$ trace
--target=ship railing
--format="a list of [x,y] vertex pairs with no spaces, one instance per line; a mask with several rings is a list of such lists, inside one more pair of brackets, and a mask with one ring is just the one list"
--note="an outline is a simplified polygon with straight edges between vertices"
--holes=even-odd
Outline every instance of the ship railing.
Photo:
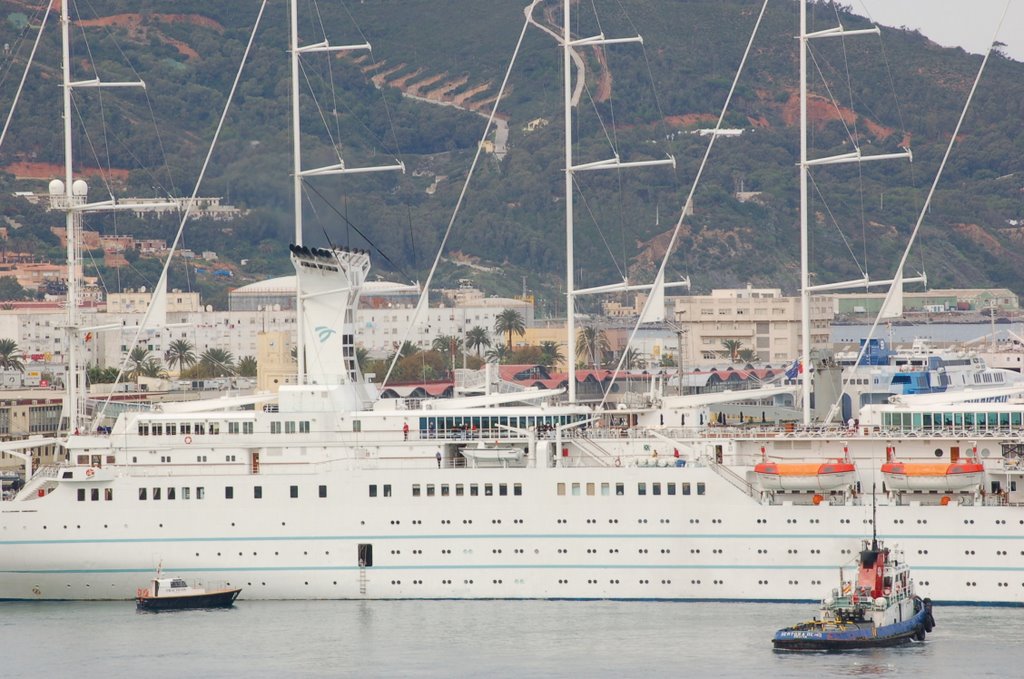
[[32,475],[31,480],[51,478],[57,478],[62,467],[62,465],[45,465],[38,467]]
[[609,451],[592,440],[582,436],[572,437],[577,450],[586,458],[595,461],[598,465],[607,467],[614,465],[615,456]]
[[708,459],[707,462],[709,467],[725,480],[755,500],[762,501],[762,496],[761,491],[754,487],[751,483],[727,466],[712,459]]

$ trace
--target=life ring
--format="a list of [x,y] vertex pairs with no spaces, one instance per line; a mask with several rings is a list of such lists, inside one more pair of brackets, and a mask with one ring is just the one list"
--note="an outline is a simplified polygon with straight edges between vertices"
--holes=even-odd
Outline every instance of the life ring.
[[820,505],[823,500],[824,499],[822,495],[818,494],[817,494],[813,496],[813,500],[812,500],[814,505]]
[[91,468],[88,468],[85,473],[86,477],[93,477],[95,474],[95,469]]
[[620,457],[616,457],[614,463],[615,467],[621,467],[622,465],[621,459]]
[[946,506],[950,503],[951,499],[949,496],[943,496],[940,501],[941,506]]
[[192,443],[192,437],[187,435],[184,438],[184,442],[187,446],[188,445]]

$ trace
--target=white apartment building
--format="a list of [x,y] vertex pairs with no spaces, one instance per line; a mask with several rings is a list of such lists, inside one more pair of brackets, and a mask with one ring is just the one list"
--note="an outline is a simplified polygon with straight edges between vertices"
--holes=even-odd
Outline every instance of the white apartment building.
[[[254,310],[204,311],[196,293],[170,292],[168,296],[167,326],[139,332],[137,343],[161,359],[173,341],[184,338],[191,343],[197,356],[212,348],[226,349],[237,359],[258,354],[260,333],[282,333],[287,336],[289,349],[295,345],[295,312],[274,303]],[[480,298],[464,306],[427,308],[413,328],[415,305],[408,303],[408,293],[396,294],[394,303],[387,303],[387,294],[374,291],[369,284],[373,308],[360,308],[357,313],[357,345],[366,348],[374,358],[388,356],[405,339],[422,348],[429,348],[434,338],[444,335],[461,336],[474,326],[483,326],[490,331],[495,345],[502,340],[493,334],[495,319],[505,308],[514,308],[522,314],[527,326],[533,323],[533,304],[517,299],[499,298]],[[81,312],[84,342],[79,361],[86,365],[119,366],[134,345],[150,293],[132,292],[110,296],[117,311],[100,312],[83,308]],[[0,310],[0,338],[14,339],[25,359],[26,370],[45,370],[60,378],[66,361],[65,313],[49,307],[44,310]],[[281,290],[282,284],[255,283],[262,290]],[[294,295],[294,277],[290,277],[292,284],[292,299]]]
[[[793,360],[799,356],[802,342],[800,297],[783,297],[781,288],[753,288],[749,285],[744,289],[728,289],[714,290],[708,296],[689,296],[676,298],[675,319],[683,331],[684,354],[692,360],[714,358],[724,351],[723,342],[727,340],[740,340],[743,348],[755,350],[759,360],[772,364]],[[832,296],[820,295],[811,297],[811,349],[829,348],[833,305]]]

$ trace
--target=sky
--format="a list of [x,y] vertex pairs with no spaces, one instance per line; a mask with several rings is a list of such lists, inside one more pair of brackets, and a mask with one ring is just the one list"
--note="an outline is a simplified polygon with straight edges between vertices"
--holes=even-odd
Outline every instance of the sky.
[[[877,24],[916,29],[933,41],[943,46],[959,46],[972,53],[983,54],[992,40],[1008,0],[845,0],[844,4],[851,6],[854,13],[871,17]],[[1024,0],[1009,0],[1009,9],[995,40],[1008,44],[1002,51],[1013,59],[1024,61]]]

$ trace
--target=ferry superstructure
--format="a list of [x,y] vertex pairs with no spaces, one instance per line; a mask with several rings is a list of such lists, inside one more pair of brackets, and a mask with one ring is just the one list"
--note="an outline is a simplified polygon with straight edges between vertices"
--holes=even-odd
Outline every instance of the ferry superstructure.
[[972,400],[1006,401],[1013,390],[1024,391],[1024,382],[1020,374],[1010,370],[989,368],[982,357],[972,353],[934,350],[922,341],[916,341],[907,351],[892,351],[881,338],[861,341],[863,355],[859,352],[836,356],[837,361],[842,367],[842,421],[857,417],[862,408],[869,405],[887,403],[891,397],[933,394],[961,395],[969,392]]

